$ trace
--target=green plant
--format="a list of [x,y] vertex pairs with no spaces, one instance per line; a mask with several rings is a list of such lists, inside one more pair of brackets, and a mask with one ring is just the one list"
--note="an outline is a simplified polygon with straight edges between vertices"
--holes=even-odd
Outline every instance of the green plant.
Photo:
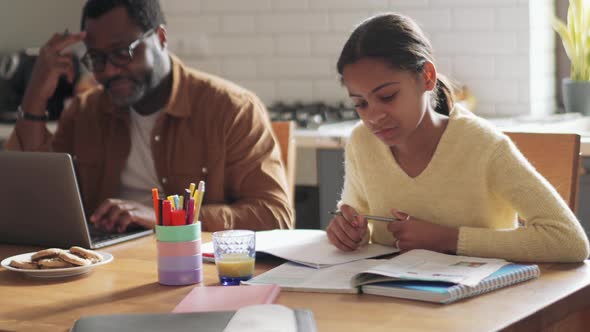
[[553,18],[551,23],[554,29],[560,36],[567,55],[571,62],[571,79],[578,81],[590,81],[590,1],[586,0],[570,0],[567,15],[567,25],[556,17]]

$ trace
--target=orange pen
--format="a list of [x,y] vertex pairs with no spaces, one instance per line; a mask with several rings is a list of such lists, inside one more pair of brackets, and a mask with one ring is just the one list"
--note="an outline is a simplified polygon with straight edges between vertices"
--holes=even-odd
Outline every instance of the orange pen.
[[158,190],[157,188],[153,188],[152,191],[152,196],[154,211],[156,220],[156,224],[160,223],[159,218],[159,205],[158,201],[159,197]]

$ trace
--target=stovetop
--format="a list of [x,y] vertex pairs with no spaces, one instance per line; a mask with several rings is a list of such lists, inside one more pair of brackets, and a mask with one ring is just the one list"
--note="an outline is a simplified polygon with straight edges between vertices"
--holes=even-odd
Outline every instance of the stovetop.
[[330,104],[321,102],[307,103],[288,103],[278,102],[269,106],[268,109],[271,120],[276,121],[288,121],[292,120],[296,122],[298,128],[315,129],[324,124],[360,119],[353,108],[347,106],[343,103]]

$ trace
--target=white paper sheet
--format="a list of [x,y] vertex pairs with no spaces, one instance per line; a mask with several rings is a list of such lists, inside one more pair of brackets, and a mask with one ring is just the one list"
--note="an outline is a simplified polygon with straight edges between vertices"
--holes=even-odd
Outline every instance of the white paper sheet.
[[297,323],[293,310],[285,306],[273,304],[264,304],[262,305],[255,305],[243,307],[237,311],[223,331],[226,332],[297,332]]
[[416,280],[441,281],[463,284],[469,286],[475,286],[482,280],[509,262],[501,259],[495,259],[450,255],[440,253],[426,250],[412,250],[386,261],[381,264],[370,269],[364,272],[397,278]]
[[353,285],[352,281],[355,275],[362,271],[367,270],[383,262],[382,260],[373,260],[365,259],[320,269],[316,269],[289,262],[285,263],[243,283],[252,285],[263,284],[278,284],[282,290],[291,291],[323,292],[334,293],[357,293],[358,289]]

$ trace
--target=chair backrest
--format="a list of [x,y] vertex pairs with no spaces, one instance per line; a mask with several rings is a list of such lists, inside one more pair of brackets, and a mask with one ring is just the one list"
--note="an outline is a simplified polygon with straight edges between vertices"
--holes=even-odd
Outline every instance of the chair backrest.
[[279,143],[281,152],[281,156],[286,172],[289,188],[289,192],[292,205],[294,208],[295,182],[296,147],[295,142],[295,123],[292,121],[272,121],[272,127],[275,135]]
[[575,214],[577,208],[579,180],[580,161],[580,136],[576,134],[527,133],[521,133],[505,132],[511,139],[522,153],[535,168],[542,175],[553,185]]

